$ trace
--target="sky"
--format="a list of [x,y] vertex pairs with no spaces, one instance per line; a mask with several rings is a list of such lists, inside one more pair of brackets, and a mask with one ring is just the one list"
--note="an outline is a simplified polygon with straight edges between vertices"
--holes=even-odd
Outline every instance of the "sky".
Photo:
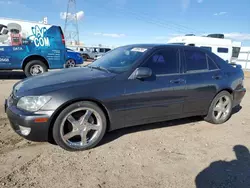
[[[203,35],[213,33],[224,33],[226,38],[230,38],[236,41],[241,41],[244,46],[250,46],[250,0],[154,0],[76,0],[76,8],[75,13],[77,14],[80,39],[85,45],[122,45],[134,43],[166,43],[170,38],[181,35],[188,34]],[[67,0],[0,0],[0,4],[1,10],[0,17],[19,19],[34,21],[41,21],[44,16],[47,16],[49,24],[59,25],[64,29],[67,6]]]

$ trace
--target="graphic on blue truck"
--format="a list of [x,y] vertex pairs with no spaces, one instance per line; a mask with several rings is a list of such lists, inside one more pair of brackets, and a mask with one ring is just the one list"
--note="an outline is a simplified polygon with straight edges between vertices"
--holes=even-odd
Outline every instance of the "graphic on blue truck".
[[48,69],[56,69],[63,68],[65,63],[65,52],[66,54],[64,37],[61,28],[58,26],[48,25],[36,23],[20,21],[16,21],[4,19],[0,19],[0,69],[24,69],[27,63],[28,63],[32,60],[39,60],[45,64]]
[[49,37],[45,35],[47,31],[46,27],[44,27],[40,28],[37,24],[36,26],[31,28],[32,32],[32,35],[28,37],[28,40],[30,40],[34,41],[34,43],[36,47],[40,47],[41,45],[41,47],[45,46],[49,47],[50,46]]

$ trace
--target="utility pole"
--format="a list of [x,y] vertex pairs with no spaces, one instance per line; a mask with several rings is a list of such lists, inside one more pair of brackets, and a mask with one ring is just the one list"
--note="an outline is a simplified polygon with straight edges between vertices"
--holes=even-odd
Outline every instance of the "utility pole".
[[67,11],[65,19],[64,33],[66,42],[66,44],[71,44],[79,45],[79,36],[78,23],[78,19],[76,9],[76,0],[68,0]]

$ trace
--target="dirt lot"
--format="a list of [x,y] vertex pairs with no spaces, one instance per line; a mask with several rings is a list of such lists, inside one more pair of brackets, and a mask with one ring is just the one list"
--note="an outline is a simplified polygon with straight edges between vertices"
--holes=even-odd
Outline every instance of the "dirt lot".
[[[212,125],[203,121],[198,118],[191,118],[187,119],[141,126],[119,130],[107,134],[100,146],[88,151],[73,153],[67,152],[56,146],[46,143],[35,143],[26,141],[14,133],[11,129],[2,108],[0,108],[0,187],[42,187],[46,188],[51,187],[55,188],[70,187],[102,188],[139,187],[157,187],[167,188],[176,187],[187,188],[198,187],[211,187],[217,185],[224,187],[241,187],[250,187],[250,155],[247,149],[250,149],[250,118],[249,114],[250,108],[250,95],[248,92],[242,104],[242,109],[237,109],[232,117],[226,124],[220,125]],[[2,106],[4,100],[9,94],[13,84],[23,77],[22,73],[10,73],[1,76],[6,80],[0,80],[0,105]],[[244,83],[250,90],[250,78]],[[236,160],[235,151],[237,155],[238,160]]]

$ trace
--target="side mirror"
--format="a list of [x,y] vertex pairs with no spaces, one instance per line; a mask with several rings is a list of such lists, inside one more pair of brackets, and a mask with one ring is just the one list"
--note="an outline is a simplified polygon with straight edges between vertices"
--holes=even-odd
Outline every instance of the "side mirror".
[[133,75],[134,79],[142,79],[150,77],[152,74],[152,70],[150,68],[144,67],[140,67],[136,69]]

